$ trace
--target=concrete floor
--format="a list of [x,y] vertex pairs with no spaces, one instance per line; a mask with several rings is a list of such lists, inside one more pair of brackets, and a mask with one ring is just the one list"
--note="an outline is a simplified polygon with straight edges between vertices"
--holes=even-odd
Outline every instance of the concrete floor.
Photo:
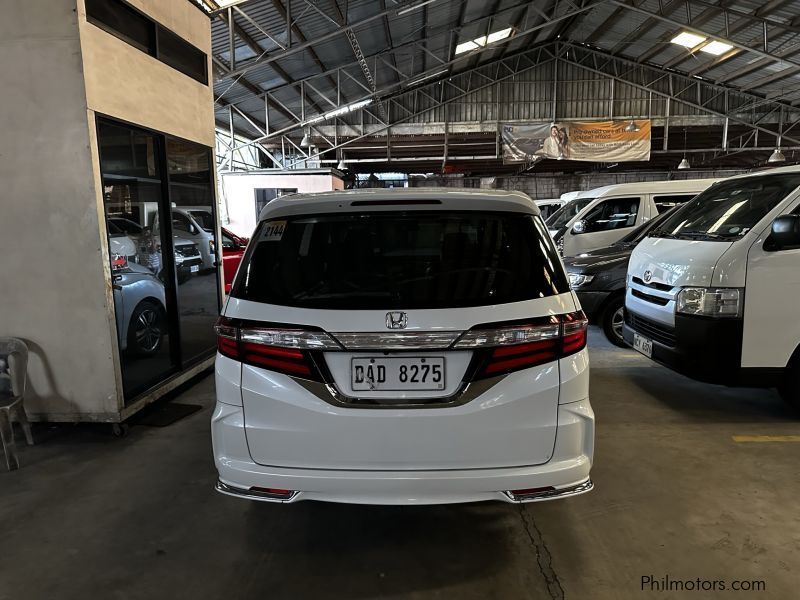
[[[300,598],[616,599],[625,598],[796,598],[800,571],[800,443],[734,443],[732,434],[797,434],[797,420],[771,391],[735,390],[697,384],[654,365],[630,351],[613,348],[595,330],[592,334],[592,399],[598,422],[594,492],[570,500],[517,507],[498,503],[443,507],[363,507],[304,502],[290,506],[251,503],[215,494],[208,425],[213,399],[213,377],[206,378],[175,401],[203,405],[204,409],[166,428],[133,426],[128,437],[120,440],[89,426],[39,428],[39,446],[22,449],[20,471],[0,474],[0,599]],[[641,592],[641,577],[734,581],[765,580],[766,592]]]

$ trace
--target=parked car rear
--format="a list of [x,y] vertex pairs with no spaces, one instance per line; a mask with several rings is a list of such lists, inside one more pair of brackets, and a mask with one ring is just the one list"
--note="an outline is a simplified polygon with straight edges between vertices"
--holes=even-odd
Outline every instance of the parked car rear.
[[588,390],[587,324],[536,206],[524,193],[438,190],[370,190],[300,195],[274,201],[263,210],[218,324],[217,401],[212,427],[219,491],[239,497],[283,502],[307,499],[376,504],[450,503],[492,499],[519,502],[571,496],[589,490],[594,426]]

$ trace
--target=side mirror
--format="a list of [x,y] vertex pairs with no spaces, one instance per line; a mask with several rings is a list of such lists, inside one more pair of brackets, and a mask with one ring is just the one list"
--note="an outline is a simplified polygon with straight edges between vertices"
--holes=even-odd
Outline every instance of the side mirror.
[[794,249],[800,248],[800,215],[794,215],[788,214],[777,217],[772,224],[771,233],[767,239],[765,245],[765,249],[772,251],[776,251]]
[[587,222],[584,220],[578,220],[573,226],[571,231],[575,234],[581,234],[586,232],[587,226]]

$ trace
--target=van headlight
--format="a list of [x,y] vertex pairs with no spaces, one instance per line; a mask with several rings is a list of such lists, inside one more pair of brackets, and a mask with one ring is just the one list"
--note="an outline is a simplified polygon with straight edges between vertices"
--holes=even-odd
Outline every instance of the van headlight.
[[677,294],[676,305],[676,313],[714,317],[730,317],[734,318],[742,316],[742,290],[738,288],[718,288],[688,287],[683,289]]
[[568,273],[569,284],[571,289],[575,290],[580,288],[590,283],[594,278],[594,274],[572,273]]

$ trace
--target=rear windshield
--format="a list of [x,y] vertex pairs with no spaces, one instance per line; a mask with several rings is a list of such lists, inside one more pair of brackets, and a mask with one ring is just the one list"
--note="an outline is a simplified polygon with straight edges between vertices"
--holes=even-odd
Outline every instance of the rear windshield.
[[555,212],[547,219],[547,224],[550,229],[560,229],[567,226],[568,222],[573,218],[594,200],[594,198],[585,198],[570,201]]
[[779,204],[791,192],[800,185],[800,173],[787,173],[748,177],[744,179],[735,179],[718,183],[703,192],[674,212],[649,234],[652,237],[665,237],[681,239],[720,241],[734,240],[747,234],[762,218]]
[[262,222],[254,234],[231,295],[237,298],[264,303],[306,308],[381,310],[465,307],[507,303],[546,297],[569,291],[568,282],[541,218],[525,214],[461,212],[419,212],[412,213],[384,212],[296,217]]

